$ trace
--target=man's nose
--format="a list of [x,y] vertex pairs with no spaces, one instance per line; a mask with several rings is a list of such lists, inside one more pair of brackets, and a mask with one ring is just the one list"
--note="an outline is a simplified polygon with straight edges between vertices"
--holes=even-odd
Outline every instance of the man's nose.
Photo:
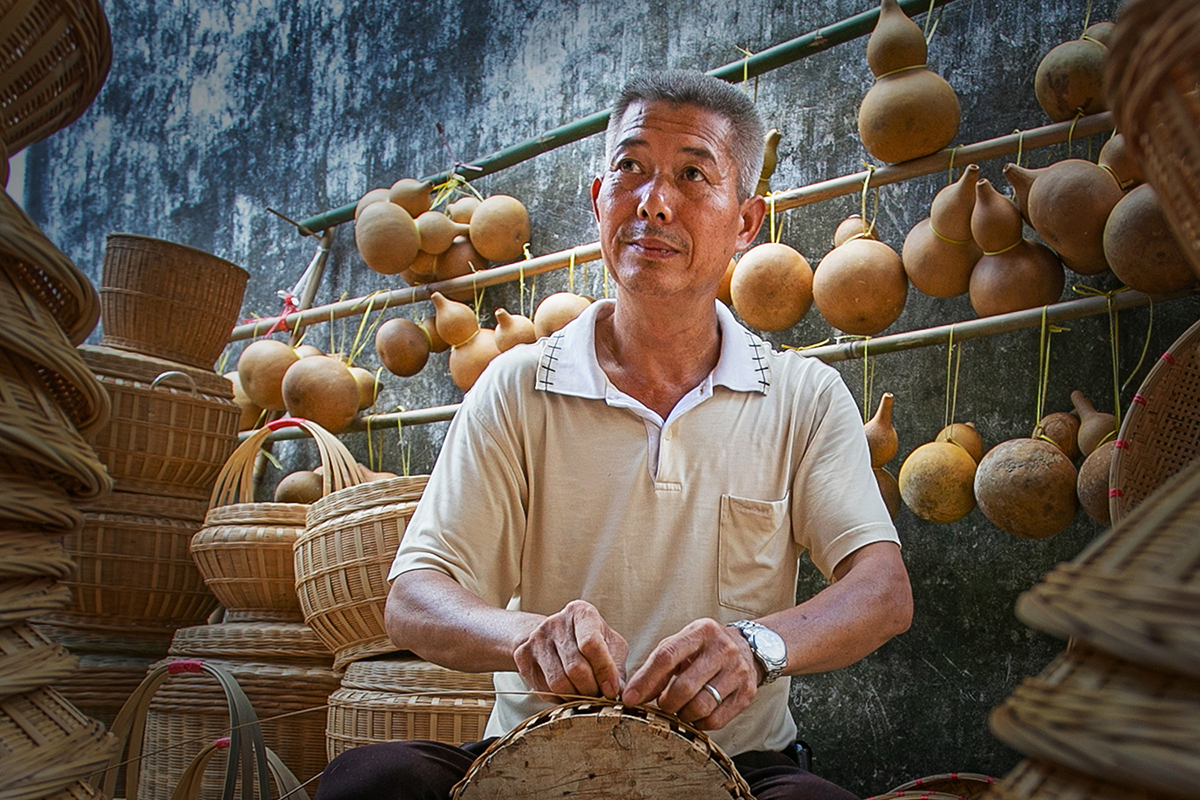
[[639,218],[649,220],[656,220],[667,224],[673,220],[674,190],[670,180],[666,176],[656,173],[649,177],[641,187],[638,209]]

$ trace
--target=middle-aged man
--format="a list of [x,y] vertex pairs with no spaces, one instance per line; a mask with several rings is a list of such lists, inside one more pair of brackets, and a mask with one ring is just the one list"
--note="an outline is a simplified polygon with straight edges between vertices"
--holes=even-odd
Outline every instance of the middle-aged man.
[[[562,331],[496,358],[463,401],[393,565],[386,620],[395,645],[457,671],[495,671],[496,701],[486,735],[499,736],[548,705],[545,695],[618,697],[626,704],[654,704],[707,732],[735,762],[757,798],[849,798],[851,794],[803,770],[793,758],[796,727],[788,707],[788,676],[830,670],[854,663],[909,626],[913,603],[896,533],[877,489],[855,403],[834,369],[794,353],[778,353],[740,325],[715,296],[731,256],[753,243],[765,215],[765,201],[752,193],[762,164],[763,129],[751,102],[736,88],[698,73],[671,71],[637,79],[627,86],[608,124],[605,171],[590,187],[603,257],[616,288],[616,301],[597,301]],[[366,746],[339,756],[326,771],[318,797],[445,798],[487,743],[455,747],[430,741]],[[805,552],[831,584],[797,605],[798,558]]]

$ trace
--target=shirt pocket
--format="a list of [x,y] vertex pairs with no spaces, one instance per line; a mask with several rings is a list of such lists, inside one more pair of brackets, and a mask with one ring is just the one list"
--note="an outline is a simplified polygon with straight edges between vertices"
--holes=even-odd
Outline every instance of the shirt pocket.
[[790,533],[789,497],[774,501],[754,500],[724,494],[720,500],[718,559],[718,597],[720,605],[756,616],[760,616],[794,605],[796,586],[796,554]]

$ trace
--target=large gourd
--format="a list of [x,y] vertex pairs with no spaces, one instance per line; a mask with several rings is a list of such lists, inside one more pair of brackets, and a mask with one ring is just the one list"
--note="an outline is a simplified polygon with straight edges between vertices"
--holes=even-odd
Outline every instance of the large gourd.
[[813,277],[813,299],[821,316],[834,327],[846,333],[858,335],[875,335],[899,318],[907,299],[908,281],[899,255],[887,244],[867,238],[852,239],[830,251],[820,263]]
[[1104,81],[1104,70],[1107,48],[1091,35],[1093,28],[1089,28],[1081,38],[1065,42],[1053,48],[1041,60],[1035,74],[1034,85],[1037,100],[1049,117],[1056,122],[1074,118],[1078,114],[1094,114],[1108,109]]
[[1108,269],[1103,242],[1105,224],[1111,212],[1124,195],[1119,181],[1111,171],[1084,159],[1066,159],[1039,171],[1028,192],[1027,207],[1029,222],[1046,243],[1057,252],[1066,267],[1082,275],[1096,275]]
[[878,22],[867,43],[867,62],[877,80],[863,99],[858,112],[858,131],[864,147],[875,158],[891,163],[906,161],[936,152],[949,144],[957,133],[960,119],[959,103],[953,88],[940,76],[926,68],[927,45],[921,29],[910,20],[895,0],[882,0]]
[[355,239],[357,247],[365,263],[374,271],[387,275],[396,275],[408,269],[416,257],[420,248],[419,233],[412,217],[403,207],[393,202],[375,201],[362,208],[355,224]]
[[986,517],[1003,531],[1020,538],[1041,539],[1058,533],[1070,524],[1078,508],[1076,489],[1077,475],[1074,466],[1058,446],[1045,440],[1022,438],[1004,442],[991,449],[980,462],[975,475],[974,490],[979,507]]
[[763,243],[747,251],[737,263],[731,279],[730,290],[733,307],[749,326],[766,331],[779,331],[794,326],[805,316],[812,304],[813,272],[808,262],[798,251],[783,243]]
[[1113,208],[1103,231],[1103,245],[1106,258],[1114,274],[1130,288],[1149,294],[1170,293],[1195,285],[1196,277],[1184,252],[1167,221],[1155,190],[1150,184],[1144,184],[1130,191]]
[[929,521],[942,524],[954,522],[966,516],[976,505],[973,489],[976,463],[966,449],[948,441],[937,441],[924,444],[914,450],[903,462],[898,477],[899,489],[904,502],[917,516]]
[[906,237],[901,254],[903,265],[908,278],[917,289],[927,295],[939,298],[949,298],[966,293],[969,288],[970,275],[982,254],[971,233],[970,222],[975,203],[979,166],[972,164],[965,168],[959,180],[941,189],[932,202],[929,217],[916,224]]

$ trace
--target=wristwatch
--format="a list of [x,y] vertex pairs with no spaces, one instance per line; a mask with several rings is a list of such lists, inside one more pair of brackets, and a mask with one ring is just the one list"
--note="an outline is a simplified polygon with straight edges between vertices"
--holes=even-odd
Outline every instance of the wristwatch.
[[747,619],[728,623],[728,627],[736,627],[747,640],[754,656],[763,667],[765,675],[762,685],[768,684],[780,677],[787,664],[787,651],[785,642],[776,632],[759,623]]

